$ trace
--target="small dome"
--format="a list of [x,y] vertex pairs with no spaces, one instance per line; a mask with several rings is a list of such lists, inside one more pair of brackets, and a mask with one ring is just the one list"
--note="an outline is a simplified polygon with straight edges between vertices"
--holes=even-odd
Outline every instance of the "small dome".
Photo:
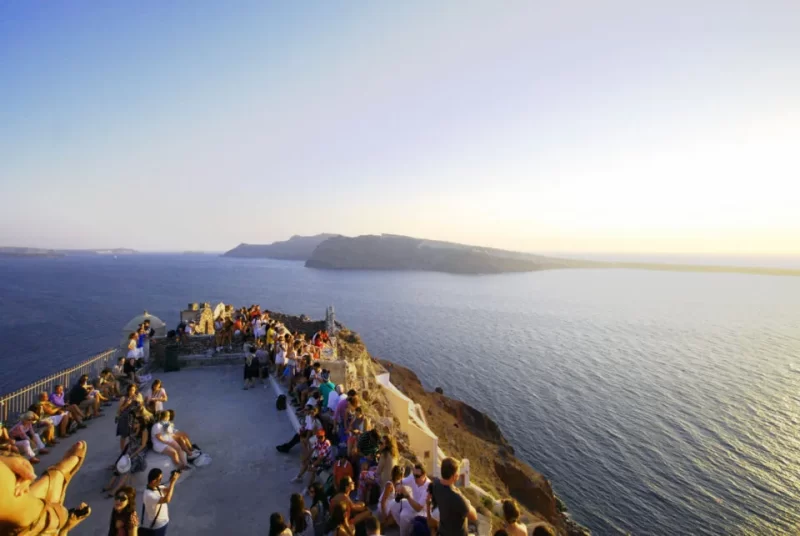
[[139,325],[143,323],[146,319],[150,321],[150,327],[159,332],[159,328],[165,328],[166,324],[159,318],[144,311],[144,313],[133,318],[124,326],[123,331],[131,332],[137,329]]

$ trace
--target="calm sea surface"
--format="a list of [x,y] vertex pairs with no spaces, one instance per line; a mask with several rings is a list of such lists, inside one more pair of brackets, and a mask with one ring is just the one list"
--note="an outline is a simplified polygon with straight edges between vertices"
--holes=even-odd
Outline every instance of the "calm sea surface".
[[800,440],[800,278],[634,271],[572,270],[476,277],[429,273],[339,272],[305,269],[302,263],[195,256],[146,255],[131,257],[0,260],[0,392],[6,392],[119,342],[121,326],[144,309],[176,325],[179,309],[191,301],[261,304],[269,309],[321,318],[327,305],[335,304],[338,319],[362,335],[372,353],[414,368],[429,388],[437,386],[494,416],[521,456],[550,479],[577,519],[598,534],[796,534],[800,525]]

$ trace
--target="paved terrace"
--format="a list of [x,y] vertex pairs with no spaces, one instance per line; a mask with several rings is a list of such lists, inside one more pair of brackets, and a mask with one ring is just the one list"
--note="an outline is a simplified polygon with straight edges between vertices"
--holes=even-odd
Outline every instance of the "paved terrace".
[[[210,465],[190,470],[179,480],[170,506],[170,535],[252,535],[268,533],[270,513],[278,511],[288,518],[289,494],[303,489],[304,484],[290,484],[290,480],[299,470],[299,446],[289,455],[277,454],[275,446],[288,440],[295,433],[287,413],[275,410],[275,393],[269,382],[247,391],[242,389],[243,373],[241,365],[192,368],[170,373],[158,372],[153,376],[162,380],[170,400],[165,406],[176,411],[176,425],[214,459]],[[92,507],[92,515],[70,534],[81,536],[107,536],[113,499],[106,499],[101,490],[111,476],[110,466],[119,454],[119,439],[115,436],[114,407],[105,407],[105,415],[92,421],[90,425],[54,448],[36,468],[38,475],[50,464],[61,458],[72,440],[85,440],[88,444],[88,457],[68,489],[66,505],[75,508],[82,500]],[[137,510],[140,515],[142,486],[137,486]]]

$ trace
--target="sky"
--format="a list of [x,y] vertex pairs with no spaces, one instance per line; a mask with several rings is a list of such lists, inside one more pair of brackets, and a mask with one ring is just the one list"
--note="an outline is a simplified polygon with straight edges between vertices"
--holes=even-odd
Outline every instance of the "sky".
[[0,245],[63,248],[129,247],[147,251],[226,250],[240,243],[267,243],[297,234],[338,233],[349,235],[391,233],[527,251],[800,255],[800,1],[708,0],[701,2],[584,1],[294,2],[192,0],[123,2],[0,1]]

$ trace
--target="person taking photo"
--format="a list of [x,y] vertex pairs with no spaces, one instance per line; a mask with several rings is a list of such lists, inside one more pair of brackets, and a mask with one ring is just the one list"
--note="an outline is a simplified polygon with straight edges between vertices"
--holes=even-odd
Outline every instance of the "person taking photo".
[[139,535],[152,536],[165,536],[170,521],[168,507],[173,495],[175,485],[181,473],[173,470],[167,486],[161,485],[163,473],[159,468],[153,468],[148,475],[148,483],[143,495],[143,518],[139,530]]

